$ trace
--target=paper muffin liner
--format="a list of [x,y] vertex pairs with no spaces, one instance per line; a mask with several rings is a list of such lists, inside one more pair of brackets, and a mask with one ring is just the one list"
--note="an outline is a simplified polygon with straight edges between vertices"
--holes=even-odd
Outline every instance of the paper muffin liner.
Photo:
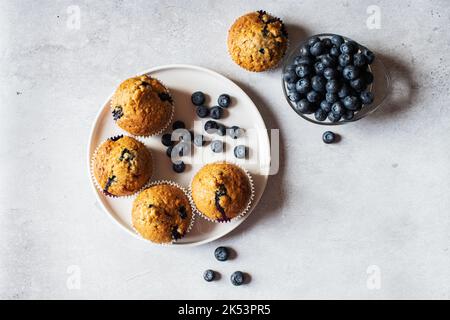
[[[139,135],[133,134],[122,128],[118,125],[117,125],[115,120],[114,122],[117,126],[123,130],[128,134],[142,142],[142,139],[148,138],[148,137],[161,135],[162,133],[166,131],[169,126],[172,122],[174,117],[175,111],[175,105],[174,101],[173,96],[170,91],[168,86],[163,82],[159,79],[146,73],[141,75],[146,75],[151,78],[155,79],[161,83],[163,85],[171,99],[172,100],[170,114],[169,118],[162,128],[161,129],[146,135]],[[112,96],[109,102],[109,109],[112,110]]]
[[[254,200],[255,192],[253,179],[251,175],[248,170],[244,168],[240,165],[234,162],[222,161],[218,161],[207,164],[224,163],[234,165],[243,171],[247,177],[248,181],[250,185],[250,196],[246,206],[242,212],[235,217],[226,221],[220,220],[214,220],[202,213],[196,206],[192,196],[192,183],[197,173],[193,175],[193,176],[190,182],[189,187],[190,196],[192,200],[192,204],[196,214],[209,221],[215,223],[227,223],[238,220],[244,216],[250,209]],[[202,167],[199,171],[204,168]]]
[[[92,155],[90,163],[90,171],[91,179],[98,190],[105,196],[112,198],[131,198],[146,188],[151,182],[152,177],[154,173],[155,168],[154,167],[154,157],[151,151],[148,147],[144,145],[149,152],[151,156],[152,161],[151,162],[151,174],[148,180],[140,189],[133,193],[129,195],[118,196],[104,191],[102,187],[99,184],[95,176],[94,171],[94,164],[97,153],[101,145],[107,141],[110,140],[118,139],[125,136],[123,134],[119,134],[108,138],[99,143]],[[132,136],[128,136],[134,138],[138,141],[144,143]]]
[[279,67],[284,59],[285,59],[290,49],[290,41],[286,26],[282,19],[268,11],[264,10],[258,10],[256,11],[252,11],[242,15],[235,19],[228,30],[228,36],[232,26],[235,24],[238,19],[247,14],[255,12],[262,11],[268,15],[269,15],[280,20],[285,29],[287,42],[286,45],[286,49],[282,56],[280,58],[278,62],[271,67],[268,68],[260,71],[250,70],[245,68],[236,62],[232,57],[229,46],[228,45],[228,37],[227,40],[227,50],[230,57],[233,62],[237,65],[244,70],[255,73],[260,73],[269,71],[273,71]]
[[154,242],[141,236],[139,232],[137,231],[133,225],[132,226],[133,229],[138,236],[142,239],[156,245],[167,246],[171,246],[175,243],[184,238],[191,230],[194,224],[195,219],[196,215],[195,212],[192,198],[188,190],[177,183],[173,181],[169,180],[155,180],[157,181],[150,182],[146,187],[139,191],[139,193],[153,186],[160,185],[165,185],[163,184],[170,185],[176,187],[182,191],[186,196],[188,199],[192,211],[191,220],[187,229],[184,235],[179,239],[170,241],[171,242],[164,243],[160,243]]

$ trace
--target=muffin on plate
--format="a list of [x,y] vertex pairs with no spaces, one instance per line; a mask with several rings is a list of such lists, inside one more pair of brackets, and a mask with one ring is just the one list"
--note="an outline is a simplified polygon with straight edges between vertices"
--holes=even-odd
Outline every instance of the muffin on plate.
[[235,218],[243,215],[247,209],[253,196],[253,192],[252,183],[248,174],[242,169],[239,166],[225,162],[218,162],[206,165],[196,173],[191,183],[191,192],[194,204],[198,212],[209,220],[216,222],[227,222]]
[[131,195],[139,191],[149,180],[152,174],[152,157],[150,151],[146,148],[144,144],[129,136],[119,136],[108,139],[97,148],[93,158],[93,175],[97,182],[99,188],[108,196],[126,196]]
[[244,68],[250,71],[258,72],[267,70],[276,66],[281,60],[285,54],[288,46],[288,36],[284,24],[280,19],[261,10],[249,13],[238,18],[231,27],[228,33],[228,50],[235,63]]
[[121,83],[111,99],[111,105],[112,115],[118,126],[130,133],[137,136],[147,136],[159,133],[164,130],[171,120],[173,112],[173,101],[167,88],[158,80],[147,75],[143,75],[130,78]]
[[136,231],[144,238],[156,243],[164,244],[173,242],[181,238],[189,231],[193,217],[192,210],[189,199],[184,190],[180,187],[174,184],[163,182],[149,187],[141,192],[134,201],[132,209],[132,224]]

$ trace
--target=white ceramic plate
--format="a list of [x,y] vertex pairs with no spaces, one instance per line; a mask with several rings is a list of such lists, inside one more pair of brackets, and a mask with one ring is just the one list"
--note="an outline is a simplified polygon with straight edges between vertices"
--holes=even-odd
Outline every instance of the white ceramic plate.
[[[206,163],[221,160],[232,161],[247,169],[253,177],[255,189],[254,200],[248,213],[241,219],[227,223],[212,223],[197,215],[192,230],[182,239],[176,242],[175,246],[200,245],[217,239],[229,233],[244,221],[258,203],[267,183],[270,161],[270,148],[267,130],[257,107],[241,88],[225,77],[213,71],[201,67],[189,65],[168,65],[152,68],[144,72],[161,80],[169,89],[174,99],[175,105],[175,113],[174,120],[180,120],[184,121],[188,129],[194,129],[195,133],[201,133],[207,138],[224,140],[226,149],[223,154],[214,154],[211,150],[209,142],[202,149],[192,145],[192,156],[182,158],[186,165],[185,173],[178,174],[173,171],[170,159],[166,155],[166,148],[160,143],[160,135],[148,138],[139,138],[152,152],[154,163],[154,174],[151,181],[164,179],[173,181],[188,189],[190,181],[195,173]],[[236,125],[246,130],[244,137],[234,140],[228,137],[221,137],[216,134],[211,135],[204,132],[202,126],[209,118],[201,119],[196,116],[195,109],[190,100],[191,94],[198,90],[203,91],[207,96],[206,105],[210,106],[217,105],[217,99],[220,94],[227,93],[232,97],[232,104],[225,112],[224,117],[219,122],[227,126]],[[109,106],[110,97],[101,108],[94,122],[89,140],[88,155],[89,168],[93,153],[98,145],[103,141],[112,136],[127,133],[117,126],[113,121]],[[132,203],[135,197],[125,198],[113,198],[107,197],[97,190],[92,182],[93,190],[103,209],[125,230],[131,234],[140,238],[133,229],[131,223],[131,213]],[[233,147],[239,144],[245,144],[249,150],[249,155],[247,159],[237,161],[233,154]]]

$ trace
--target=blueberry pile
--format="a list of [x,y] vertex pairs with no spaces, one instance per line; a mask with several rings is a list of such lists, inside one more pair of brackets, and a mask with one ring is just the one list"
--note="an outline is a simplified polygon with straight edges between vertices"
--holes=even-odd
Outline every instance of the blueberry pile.
[[368,87],[373,81],[373,75],[370,70],[369,65],[373,63],[375,57],[373,52],[351,40],[345,40],[341,35],[320,38],[316,36],[311,37],[299,50],[298,54],[288,66],[284,68],[283,78],[290,102],[298,113],[305,114],[314,114],[316,121],[329,121],[334,123],[343,120],[352,120],[357,112],[361,110],[364,106],[372,103],[374,98]]
[[[231,274],[230,279],[231,283],[235,286],[243,285],[246,281],[249,282],[247,278],[246,274],[241,271],[236,271]],[[214,255],[217,260],[222,262],[227,261],[230,257],[230,250],[226,247],[220,246],[215,249]],[[203,272],[203,277],[205,281],[210,282],[216,279],[218,274],[215,270],[208,269]]]

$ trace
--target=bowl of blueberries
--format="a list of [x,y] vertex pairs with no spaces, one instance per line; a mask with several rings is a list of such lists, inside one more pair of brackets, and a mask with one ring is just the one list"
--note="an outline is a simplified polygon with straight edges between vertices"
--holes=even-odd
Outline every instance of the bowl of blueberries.
[[314,123],[324,125],[339,125],[359,120],[378,109],[384,102],[389,92],[390,78],[386,68],[379,58],[375,58],[375,54],[366,47],[347,37],[334,34],[319,34],[310,37],[298,45],[288,57],[283,67],[282,78],[282,85],[285,96],[292,109],[303,118]]

